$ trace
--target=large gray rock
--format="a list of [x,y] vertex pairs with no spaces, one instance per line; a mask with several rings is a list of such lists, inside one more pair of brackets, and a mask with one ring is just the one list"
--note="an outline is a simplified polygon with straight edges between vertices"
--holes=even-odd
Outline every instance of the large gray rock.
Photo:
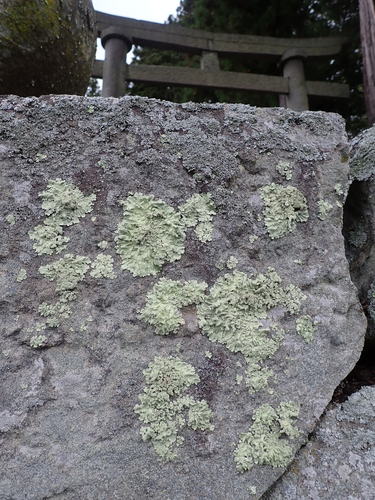
[[306,440],[330,400],[334,389],[355,365],[363,345],[365,321],[349,276],[342,234],[342,205],[348,182],[347,145],[342,118],[331,114],[253,108],[242,105],[180,105],[136,98],[98,99],[50,96],[38,99],[3,98],[0,102],[0,141],[2,188],[1,288],[3,319],[1,327],[0,498],[126,499],[233,499],[258,498],[274,483]]
[[91,0],[0,0],[0,94],[14,94],[24,96],[39,96],[45,94],[82,94],[86,92],[94,61],[97,31],[95,27],[94,10]]
[[350,172],[351,184],[345,207],[344,220],[344,232],[346,243],[346,249],[350,267],[350,271],[352,279],[358,289],[359,297],[368,318],[367,336],[370,342],[375,342],[375,215],[375,126],[364,131],[352,140],[350,151]]
[[267,496],[268,500],[300,499],[313,500],[338,500],[345,499],[370,500],[374,499],[375,483],[375,387],[367,386],[356,393],[352,394],[346,402],[331,409],[324,415],[317,429],[313,438],[297,455],[290,468]]

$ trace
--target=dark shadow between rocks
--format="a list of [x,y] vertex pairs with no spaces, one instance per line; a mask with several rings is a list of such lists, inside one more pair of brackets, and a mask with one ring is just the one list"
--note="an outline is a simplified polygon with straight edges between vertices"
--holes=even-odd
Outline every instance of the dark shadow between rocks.
[[348,261],[351,278],[358,291],[358,296],[368,321],[365,344],[361,355],[355,367],[339,385],[333,395],[332,402],[339,403],[345,401],[350,395],[367,385],[375,385],[375,275],[374,216],[373,190],[371,181],[353,181],[349,189],[343,212],[343,234],[345,241],[345,250]]

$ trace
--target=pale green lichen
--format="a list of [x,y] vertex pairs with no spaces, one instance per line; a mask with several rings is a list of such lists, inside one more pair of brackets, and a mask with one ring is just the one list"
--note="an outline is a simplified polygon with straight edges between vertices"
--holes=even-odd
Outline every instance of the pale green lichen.
[[213,216],[216,214],[215,207],[210,194],[195,194],[182,205],[180,207],[180,211],[184,225],[189,228],[191,227],[195,227],[195,233],[199,240],[203,242],[207,242],[212,240],[213,224],[212,226]]
[[133,193],[123,203],[123,219],[118,226],[116,240],[116,249],[121,258],[121,268],[129,271],[135,276],[144,276],[157,274],[165,263],[179,260],[184,252],[185,229],[180,216],[173,208],[161,200],[156,199],[153,195],[145,195],[138,193]]
[[257,392],[267,387],[269,378],[273,376],[273,371],[267,367],[263,367],[257,363],[253,363],[248,365],[246,372],[245,383],[248,388],[250,393]]
[[209,351],[205,351],[205,354],[204,354],[206,358],[211,359],[212,357],[212,353]]
[[201,302],[204,298],[204,292],[207,287],[206,283],[193,280],[184,282],[161,278],[147,295],[146,305],[141,312],[141,318],[156,328],[156,333],[160,335],[166,335],[176,332],[180,326],[184,324],[184,320],[180,310],[183,307]]
[[66,244],[69,240],[69,238],[63,235],[63,230],[61,226],[55,225],[50,225],[46,223],[35,226],[29,233],[30,238],[36,242],[32,245],[34,249],[38,255],[44,255],[42,254],[51,255],[54,253],[59,253],[66,248]]
[[100,159],[97,163],[97,165],[105,170],[107,167],[107,165],[105,161],[101,160]]
[[95,194],[86,196],[74,185],[61,179],[57,178],[48,182],[47,189],[40,194],[43,201],[42,207],[50,222],[53,218],[53,223],[60,226],[69,226],[79,222],[80,218],[84,217],[88,213],[92,211],[92,205],[96,198]]
[[249,238],[250,243],[253,243],[258,239],[260,238],[256,235],[250,235]]
[[17,282],[21,282],[25,280],[27,277],[27,273],[26,269],[22,268],[21,268],[18,273],[16,279]]
[[63,227],[72,225],[78,223],[80,219],[92,210],[92,205],[97,196],[93,195],[85,196],[77,187],[70,183],[59,178],[49,181],[46,190],[39,194],[43,201],[42,205],[46,218],[42,224],[38,225],[32,230],[29,233],[30,238],[36,242],[33,245],[34,250],[40,255],[47,254],[59,253],[65,248],[69,238],[63,235]]
[[318,203],[318,218],[321,220],[325,220],[329,215],[333,207],[334,206],[330,203],[324,200],[319,200]]
[[302,302],[305,298],[301,290],[293,285],[282,287],[282,280],[274,270],[270,268],[266,274],[259,274],[252,279],[244,273],[238,271],[219,277],[204,300],[197,305],[198,322],[201,328],[211,341],[225,345],[231,352],[243,354],[249,367],[246,382],[251,390],[264,387],[264,383],[271,374],[262,367],[261,363],[271,356],[278,350],[284,335],[283,330],[273,325],[267,327],[262,323],[267,317],[269,311],[276,307],[282,307],[292,314],[298,313]]
[[238,470],[242,472],[250,470],[256,465],[266,465],[274,467],[286,467],[293,457],[293,448],[288,438],[293,439],[299,436],[299,431],[293,426],[293,421],[299,414],[299,405],[293,402],[281,402],[277,409],[267,404],[260,406],[255,412],[253,418],[253,423],[248,432],[242,434],[234,453],[235,461]]
[[306,222],[309,216],[306,198],[298,189],[292,186],[285,186],[273,183],[263,187],[260,191],[265,206],[264,211],[264,219],[270,238],[273,239],[279,238],[295,230],[298,223]]
[[230,256],[227,261],[226,263],[226,267],[229,269],[235,269],[237,267],[238,263],[238,259],[236,257],[232,256]]
[[107,249],[109,244],[108,241],[104,240],[100,241],[97,245],[101,250],[103,250]]
[[291,180],[292,178],[293,169],[291,164],[288,162],[284,161],[280,161],[277,165],[276,168],[277,172],[281,175],[287,180]]
[[65,256],[54,262],[40,267],[39,272],[51,281],[55,281],[56,285],[56,292],[62,292],[72,290],[77,286],[80,281],[82,281],[90,266],[90,259],[87,257],[70,254],[66,254]]
[[42,153],[37,153],[35,158],[35,162],[38,163],[47,159],[47,155]]
[[5,218],[6,222],[10,225],[12,226],[15,225],[16,221],[16,217],[12,213],[5,216]]
[[336,193],[340,196],[344,194],[344,190],[342,184],[338,183],[336,183],[334,187]]
[[113,265],[114,261],[112,256],[100,253],[92,263],[91,266],[92,269],[89,275],[94,278],[108,278],[112,279],[116,277],[113,269]]
[[53,328],[60,326],[61,322],[66,319],[71,315],[72,311],[69,303],[76,299],[76,293],[69,291],[65,291],[60,294],[59,298],[56,303],[42,302],[39,306],[38,311],[40,315],[46,319],[44,325]]
[[[193,366],[176,357],[168,357],[156,357],[144,372],[146,386],[143,392],[139,397],[140,403],[134,409],[142,422],[146,425],[141,428],[141,436],[144,441],[151,440],[156,453],[162,460],[167,461],[173,460],[177,455],[176,449],[183,443],[184,439],[179,433],[181,429],[188,426],[195,430],[214,430],[211,423],[212,413],[205,400],[196,400],[191,396],[184,394],[189,387],[198,383],[200,379]],[[185,416],[188,409],[188,417]]]
[[43,347],[46,343],[47,339],[47,337],[43,335],[35,335],[37,336],[32,336],[29,341],[29,346],[35,349]]
[[302,316],[296,320],[296,330],[299,335],[303,337],[304,340],[308,343],[312,341],[314,337],[314,335],[316,331],[316,327],[313,320],[312,319],[309,315],[306,315]]
[[177,211],[160,199],[156,199],[153,195],[146,195],[139,193],[131,193],[126,200],[122,202],[124,218],[118,226],[116,238],[116,249],[122,260],[122,269],[130,271],[134,276],[141,276],[156,275],[165,263],[172,262],[180,259],[185,250],[185,240],[187,228],[195,226],[195,232],[200,241],[205,242],[210,241],[212,237],[212,218],[215,213],[210,195],[194,195]]

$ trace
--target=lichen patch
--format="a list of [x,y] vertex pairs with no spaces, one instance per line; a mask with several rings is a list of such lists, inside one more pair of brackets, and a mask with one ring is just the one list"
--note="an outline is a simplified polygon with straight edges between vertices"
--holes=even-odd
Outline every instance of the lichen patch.
[[309,217],[307,202],[305,196],[296,188],[292,186],[284,186],[273,183],[263,187],[260,191],[264,204],[264,221],[269,235],[271,239],[275,239],[280,238],[292,232],[296,229],[298,223],[306,222]]
[[30,238],[34,241],[33,247],[38,255],[58,253],[65,249],[69,238],[63,235],[63,227],[75,224],[88,213],[92,211],[92,205],[96,198],[94,194],[86,196],[74,185],[57,177],[57,179],[49,181],[46,190],[39,194],[43,201],[42,206],[45,213],[46,217],[43,223],[34,227],[29,233]]
[[176,332],[180,326],[184,325],[184,320],[180,310],[183,307],[200,303],[204,298],[204,292],[207,287],[206,283],[193,280],[184,282],[161,278],[147,295],[146,305],[141,312],[141,318],[148,323],[155,327],[157,335],[166,335]]
[[177,210],[161,200],[156,198],[152,195],[145,195],[141,193],[132,193],[122,203],[124,216],[118,227],[116,237],[116,249],[121,258],[122,264],[122,269],[130,271],[134,276],[141,276],[156,275],[166,263],[179,260],[185,251],[185,244],[186,230],[191,227],[195,227],[195,232],[198,239],[204,243],[212,240],[212,218],[215,213],[210,195],[194,195]]
[[256,465],[268,465],[274,467],[286,467],[293,457],[293,449],[290,440],[298,437],[299,431],[293,426],[293,421],[299,414],[299,405],[291,401],[283,402],[275,409],[268,404],[261,405],[255,412],[253,418],[253,423],[250,427],[249,431],[241,435],[237,446],[234,453],[234,457],[236,464],[238,470],[242,472],[250,470]]
[[147,424],[141,428],[141,436],[144,441],[150,440],[156,453],[162,460],[167,461],[173,460],[177,455],[176,449],[183,443],[184,439],[179,433],[184,427],[189,427],[195,430],[213,430],[212,419],[212,412],[205,400],[197,400],[185,393],[190,386],[197,384],[200,380],[193,366],[176,357],[168,357],[155,357],[144,372],[146,385],[143,392],[139,397],[140,403],[136,405],[134,409],[142,423]]

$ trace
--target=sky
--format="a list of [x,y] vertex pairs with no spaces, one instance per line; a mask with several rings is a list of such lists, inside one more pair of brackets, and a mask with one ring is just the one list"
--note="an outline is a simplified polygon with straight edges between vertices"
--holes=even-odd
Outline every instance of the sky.
[[[175,14],[180,2],[179,0],[93,0],[93,3],[95,10],[111,14],[143,20],[162,23],[167,20],[168,16],[171,14]],[[104,59],[104,52],[99,41],[98,40],[97,49],[97,59]],[[128,53],[127,59],[129,63],[132,56]]]

